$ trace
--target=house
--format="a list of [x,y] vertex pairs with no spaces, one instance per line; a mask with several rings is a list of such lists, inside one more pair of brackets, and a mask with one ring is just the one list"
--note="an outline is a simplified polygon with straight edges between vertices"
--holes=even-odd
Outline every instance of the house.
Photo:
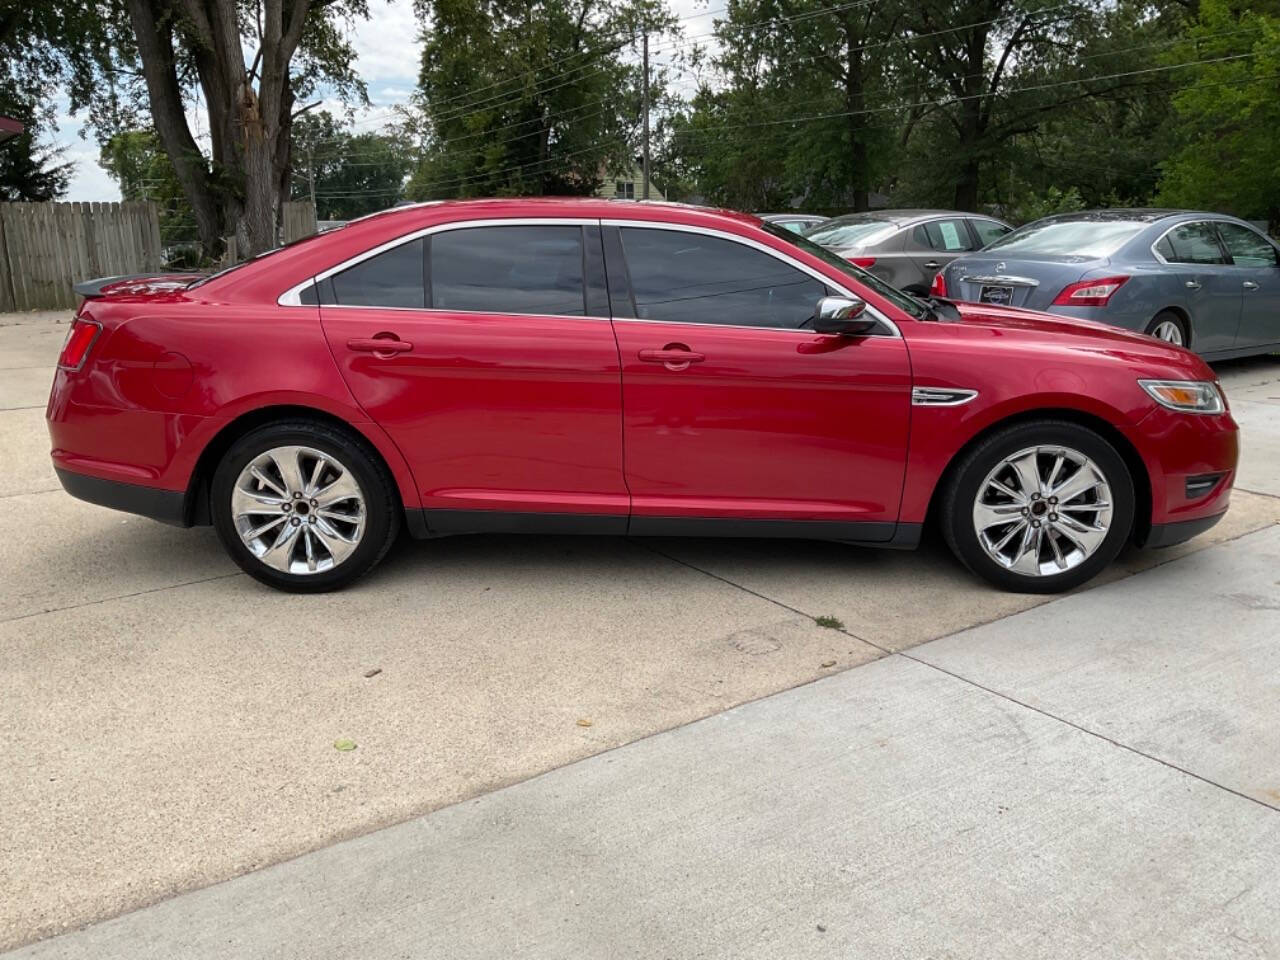
[[[634,164],[629,171],[620,175],[612,176],[607,173],[602,173],[603,182],[596,195],[601,197],[623,199],[644,199],[644,180],[642,167],[638,164]],[[665,196],[650,177],[649,200],[666,200]]]

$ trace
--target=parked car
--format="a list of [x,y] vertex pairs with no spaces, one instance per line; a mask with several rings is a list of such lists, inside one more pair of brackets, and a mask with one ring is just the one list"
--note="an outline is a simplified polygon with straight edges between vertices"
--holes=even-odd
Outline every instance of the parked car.
[[1280,253],[1274,243],[1246,222],[1219,214],[1158,209],[1111,209],[1062,214],[1035,221],[998,240],[979,254],[962,257],[940,272],[932,292],[957,299],[1035,309],[1097,321],[1152,335],[1214,359],[1280,350]]
[[958,256],[981,249],[1014,229],[1004,222],[983,215],[940,210],[886,210],[840,216],[805,230],[803,235],[904,291],[918,295],[927,294],[936,273]]
[[794,232],[799,233],[818,224],[825,222],[830,218],[821,215],[794,213],[768,213],[766,214],[757,214],[761,220],[779,225]]
[[1128,542],[1162,547],[1213,526],[1227,508],[1237,460],[1237,430],[1213,374],[1198,356],[1148,337],[1017,308],[919,301],[802,237],[750,216],[667,204],[619,205],[605,199],[510,199],[429,204],[376,214],[194,283],[189,277],[134,278],[89,284],[60,356],[47,412],[54,465],[65,490],[79,498],[184,526],[212,523],[230,555],[251,577],[289,591],[343,587],[377,564],[402,528],[421,538],[476,532],[809,537],[902,548],[915,546],[931,516],[963,563],[999,587],[1044,593],[1073,587],[1096,574]]

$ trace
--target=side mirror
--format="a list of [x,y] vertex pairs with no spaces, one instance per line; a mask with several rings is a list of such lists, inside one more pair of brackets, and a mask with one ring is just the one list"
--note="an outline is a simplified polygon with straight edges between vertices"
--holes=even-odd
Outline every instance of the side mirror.
[[866,304],[863,300],[834,296],[822,297],[818,302],[813,324],[814,330],[819,333],[845,335],[856,335],[866,333],[876,325],[876,319],[865,316]]

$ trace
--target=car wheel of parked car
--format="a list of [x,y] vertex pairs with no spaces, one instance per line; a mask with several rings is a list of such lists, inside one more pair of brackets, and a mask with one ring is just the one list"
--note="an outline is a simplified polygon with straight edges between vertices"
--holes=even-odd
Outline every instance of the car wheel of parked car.
[[1114,559],[1131,533],[1135,508],[1133,481],[1122,457],[1106,439],[1088,428],[1065,421],[1045,420],[1018,424],[994,433],[971,450],[957,466],[943,500],[941,516],[945,536],[955,555],[973,571],[1002,589],[1035,593],[1063,592],[1091,578]]
[[344,587],[374,567],[390,548],[399,528],[399,507],[393,480],[383,463],[364,441],[332,427],[303,419],[269,424],[250,431],[231,446],[216,469],[211,486],[211,512],[219,538],[236,563],[251,576],[268,585],[294,592],[319,592]]
[[1189,342],[1189,334],[1184,320],[1177,314],[1170,311],[1162,311],[1151,320],[1145,332],[1149,335],[1178,346],[1187,346]]

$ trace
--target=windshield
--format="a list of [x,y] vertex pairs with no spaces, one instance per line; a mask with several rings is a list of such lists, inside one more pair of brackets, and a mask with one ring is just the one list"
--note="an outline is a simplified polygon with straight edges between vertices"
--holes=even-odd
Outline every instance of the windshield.
[[334,227],[311,234],[272,248],[257,255],[200,278],[188,285],[187,289],[193,289],[237,270],[247,265],[285,250],[290,249],[342,228],[346,224],[342,226]]
[[871,289],[915,319],[925,319],[930,313],[926,305],[865,270],[845,260],[808,237],[796,234],[774,224],[764,222],[761,226],[769,233],[780,238],[829,264],[859,283]]
[[1109,257],[1147,225],[1143,223],[1126,221],[1068,220],[1047,220],[1026,225],[988,245],[984,252],[999,250],[1011,253],[1041,254],[1093,258]]
[[850,247],[873,243],[892,233],[896,225],[887,221],[871,218],[860,218],[855,220],[841,220],[817,224],[804,231],[803,235],[814,242],[831,247]]

